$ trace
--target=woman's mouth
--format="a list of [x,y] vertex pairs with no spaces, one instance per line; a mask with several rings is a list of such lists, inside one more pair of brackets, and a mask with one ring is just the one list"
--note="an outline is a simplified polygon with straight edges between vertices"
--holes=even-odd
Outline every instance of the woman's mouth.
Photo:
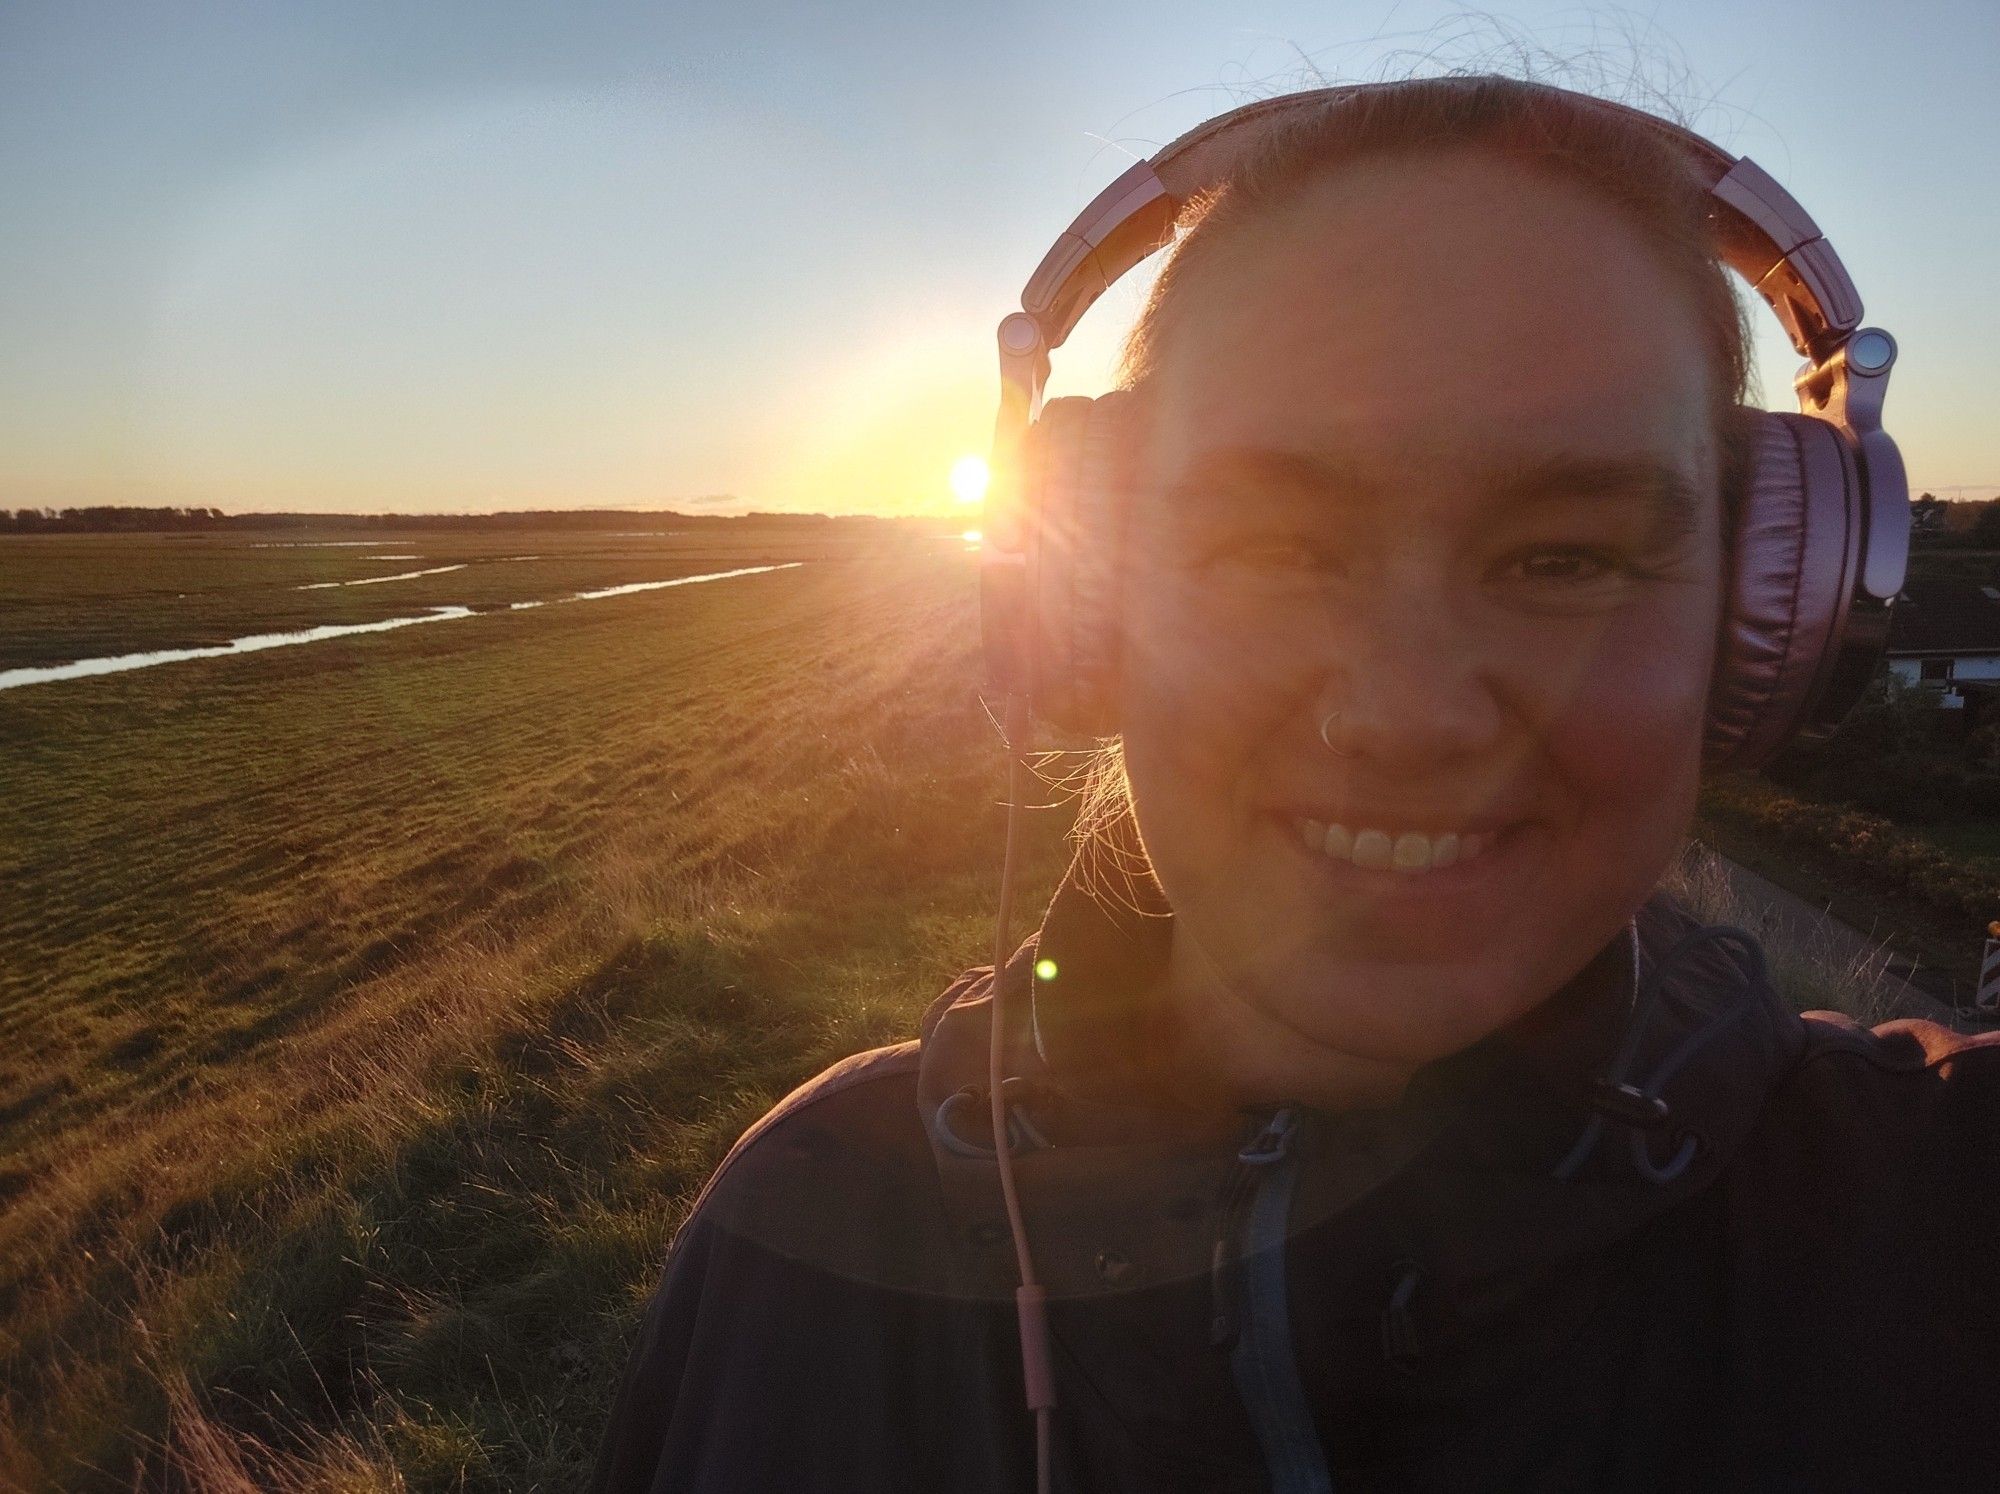
[[1294,834],[1301,845],[1335,863],[1342,863],[1364,871],[1415,876],[1472,862],[1486,854],[1511,827],[1453,830],[1421,830],[1329,823],[1301,816],[1288,816]]

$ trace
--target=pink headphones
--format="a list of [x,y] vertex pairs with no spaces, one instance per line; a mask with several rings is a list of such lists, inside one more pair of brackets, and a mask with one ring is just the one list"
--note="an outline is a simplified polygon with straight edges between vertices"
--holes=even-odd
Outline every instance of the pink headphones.
[[[1880,419],[1896,343],[1884,330],[1859,327],[1863,306],[1839,258],[1805,210],[1762,169],[1673,124],[1607,101],[1569,94],[1584,106],[1643,121],[1672,139],[1711,194],[1721,256],[1774,309],[1806,364],[1796,380],[1800,415],[1745,410],[1753,435],[1751,464],[1729,549],[1734,563],[1706,726],[1705,761],[1710,768],[1756,766],[1801,732],[1831,727],[1859,698],[1883,651],[1891,602],[1903,584],[1909,531],[1908,488],[1900,455]],[[1117,666],[1115,632],[1122,394],[1041,402],[1052,349],[1060,347],[1092,302],[1125,272],[1171,240],[1176,216],[1191,198],[1216,188],[1270,126],[1342,96],[1391,83],[1315,90],[1253,103],[1209,121],[1123,173],[1055,241],[998,331],[1002,392],[982,553],[982,618],[988,670],[994,684],[1061,728],[1097,734],[1110,731],[1109,691]]]

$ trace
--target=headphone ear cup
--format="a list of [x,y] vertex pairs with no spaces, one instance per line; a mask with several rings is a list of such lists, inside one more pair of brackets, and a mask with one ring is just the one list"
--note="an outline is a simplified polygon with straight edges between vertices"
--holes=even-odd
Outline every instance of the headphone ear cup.
[[1752,768],[1768,759],[1832,706],[1837,714],[1853,702],[1823,699],[1854,593],[1862,526],[1860,478],[1852,448],[1835,425],[1809,416],[1742,407],[1738,413],[1747,450],[1744,475],[1727,542],[1728,584],[1704,734],[1704,766],[1711,770]]
[[1033,614],[1031,697],[1038,715],[1065,730],[1092,735],[1110,734],[1117,662],[1118,559],[1126,502],[1131,395],[1115,390],[1097,399],[1067,398],[1048,402],[1030,433],[1025,464],[1030,485],[1028,585]]

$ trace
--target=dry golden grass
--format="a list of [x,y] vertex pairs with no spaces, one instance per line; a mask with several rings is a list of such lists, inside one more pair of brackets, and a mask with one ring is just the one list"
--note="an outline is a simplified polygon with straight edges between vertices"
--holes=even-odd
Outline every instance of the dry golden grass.
[[1890,974],[1891,950],[1885,945],[1858,945],[1840,938],[1824,923],[1808,937],[1779,938],[1766,910],[1749,902],[1735,887],[1719,854],[1698,843],[1692,843],[1661,885],[1704,922],[1739,927],[1757,936],[1765,952],[1773,987],[1795,1010],[1839,1011],[1870,1027],[1900,1015],[1921,1015],[1900,1010],[1905,998],[1903,982]]
[[[371,1489],[568,1488],[580,1479],[671,1226],[726,1144],[780,1093],[839,1055],[912,1034],[920,1007],[957,969],[985,958],[999,821],[995,736],[978,700],[971,565],[930,542],[884,544],[766,576],[0,695],[5,802],[33,807],[0,841],[0,875],[29,894],[0,909],[0,1476],[30,1487]],[[1059,866],[1063,812],[1037,827],[1031,908]]]

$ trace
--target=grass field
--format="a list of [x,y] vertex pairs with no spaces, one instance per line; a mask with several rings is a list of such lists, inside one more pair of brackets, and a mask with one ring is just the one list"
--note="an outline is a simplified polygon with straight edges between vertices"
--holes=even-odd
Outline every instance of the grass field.
[[[371,549],[251,548],[245,539],[56,538],[0,542],[0,669],[456,605],[551,600],[583,589],[799,559],[794,570],[0,692],[0,1485],[40,1488],[566,1489],[580,1481],[671,1227],[724,1148],[775,1097],[837,1056],[913,1034],[919,1009],[958,969],[987,959],[1000,823],[998,752],[976,689],[974,570],[959,546],[883,524],[832,532],[681,536],[405,536]],[[1060,863],[1065,811],[1036,815],[1026,908],[1039,907]],[[301,591],[307,584],[458,563],[464,570],[405,581]]]
[[[922,1006],[960,969],[988,958],[1001,826],[999,752],[977,690],[975,576],[964,546],[902,526],[861,524],[700,535],[427,535],[324,551],[245,538],[0,540],[0,670],[461,605],[485,611],[432,625],[0,692],[0,1489],[565,1490],[582,1480],[671,1230],[727,1145],[779,1095],[838,1056],[912,1035]],[[1796,1004],[1870,1012],[1872,975],[1774,951],[1782,985]],[[1060,867],[1070,806],[1043,794],[1019,907],[1040,908]],[[796,561],[795,568],[579,603],[576,591]],[[1708,917],[1735,918],[1722,879],[1682,869],[1677,886]],[[449,565],[463,569],[375,585],[297,588]]]
[[843,557],[868,548],[918,542],[916,532],[866,520],[831,526],[748,526],[730,539],[712,530],[612,536],[584,532],[506,533],[454,532],[403,534],[378,543],[313,545],[290,535],[157,536],[61,535],[0,538],[0,670],[131,652],[219,644],[247,635],[374,620],[449,605],[500,611],[519,603],[553,601],[583,590],[760,564]]

